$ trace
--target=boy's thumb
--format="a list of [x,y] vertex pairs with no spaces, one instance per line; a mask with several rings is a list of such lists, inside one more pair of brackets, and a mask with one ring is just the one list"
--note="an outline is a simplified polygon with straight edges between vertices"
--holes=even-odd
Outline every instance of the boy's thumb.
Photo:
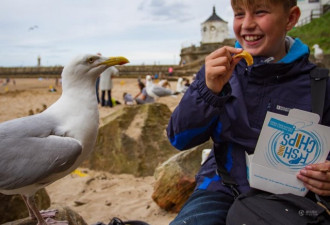
[[236,57],[238,58],[233,58],[231,64],[231,70],[233,70],[240,60],[244,58],[241,57]]

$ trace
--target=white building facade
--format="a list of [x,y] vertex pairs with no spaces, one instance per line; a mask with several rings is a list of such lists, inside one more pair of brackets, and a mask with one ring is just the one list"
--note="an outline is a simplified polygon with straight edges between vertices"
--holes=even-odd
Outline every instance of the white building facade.
[[201,29],[202,39],[201,43],[204,44],[213,43],[217,43],[222,42],[229,37],[228,23],[222,19],[216,14],[215,7],[213,7],[213,14],[206,21],[201,24]]
[[303,25],[310,22],[311,20],[311,19],[320,17],[321,13],[323,9],[323,5],[329,3],[329,0],[297,0],[297,3],[301,11],[301,15],[299,21],[298,20],[298,25]]

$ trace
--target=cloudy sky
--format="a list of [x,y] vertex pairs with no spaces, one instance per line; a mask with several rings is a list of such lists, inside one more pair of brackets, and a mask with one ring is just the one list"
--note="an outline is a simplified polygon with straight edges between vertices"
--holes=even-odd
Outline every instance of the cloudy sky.
[[114,56],[121,55],[127,57],[133,65],[146,64],[179,64],[181,48],[190,46],[192,44],[199,45],[201,38],[200,26],[212,13],[212,7],[215,6],[217,14],[228,23],[231,31],[232,19],[232,13],[229,0],[89,0],[1,0],[0,15],[0,66],[35,66],[39,55],[41,59],[41,64],[45,66],[63,65],[74,56],[81,53],[95,53],[100,52],[106,56]]

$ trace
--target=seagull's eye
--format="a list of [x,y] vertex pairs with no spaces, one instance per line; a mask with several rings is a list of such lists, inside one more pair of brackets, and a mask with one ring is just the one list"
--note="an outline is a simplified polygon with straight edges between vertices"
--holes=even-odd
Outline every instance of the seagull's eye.
[[92,64],[95,60],[92,56],[91,58],[88,58],[87,62],[88,60],[88,63]]

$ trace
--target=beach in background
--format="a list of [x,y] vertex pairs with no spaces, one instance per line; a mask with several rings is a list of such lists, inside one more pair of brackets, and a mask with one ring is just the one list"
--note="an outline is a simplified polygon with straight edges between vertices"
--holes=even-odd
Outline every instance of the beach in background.
[[[126,220],[142,220],[147,222],[152,225],[168,225],[171,220],[175,217],[175,214],[167,212],[159,208],[157,204],[152,200],[151,196],[153,192],[153,184],[155,181],[153,176],[143,177],[137,177],[127,174],[113,174],[103,171],[95,171],[84,168],[80,168],[75,172],[53,183],[46,188],[53,204],[68,206],[81,215],[88,224],[92,224],[99,221],[108,224],[112,217],[116,217]],[[53,79],[12,79],[6,84],[6,79],[0,79],[0,122],[26,116],[37,113],[54,103],[61,95],[61,89],[60,82]],[[123,107],[130,107],[123,105],[123,93],[126,92],[134,96],[139,92],[137,83],[137,79],[117,77],[113,79],[114,83],[114,87],[112,91],[112,97],[116,100],[122,103],[112,108],[99,106],[100,119],[110,114]],[[173,111],[181,99],[182,95],[160,98],[156,101],[167,105]],[[176,88],[176,82],[170,82],[173,90]]]

